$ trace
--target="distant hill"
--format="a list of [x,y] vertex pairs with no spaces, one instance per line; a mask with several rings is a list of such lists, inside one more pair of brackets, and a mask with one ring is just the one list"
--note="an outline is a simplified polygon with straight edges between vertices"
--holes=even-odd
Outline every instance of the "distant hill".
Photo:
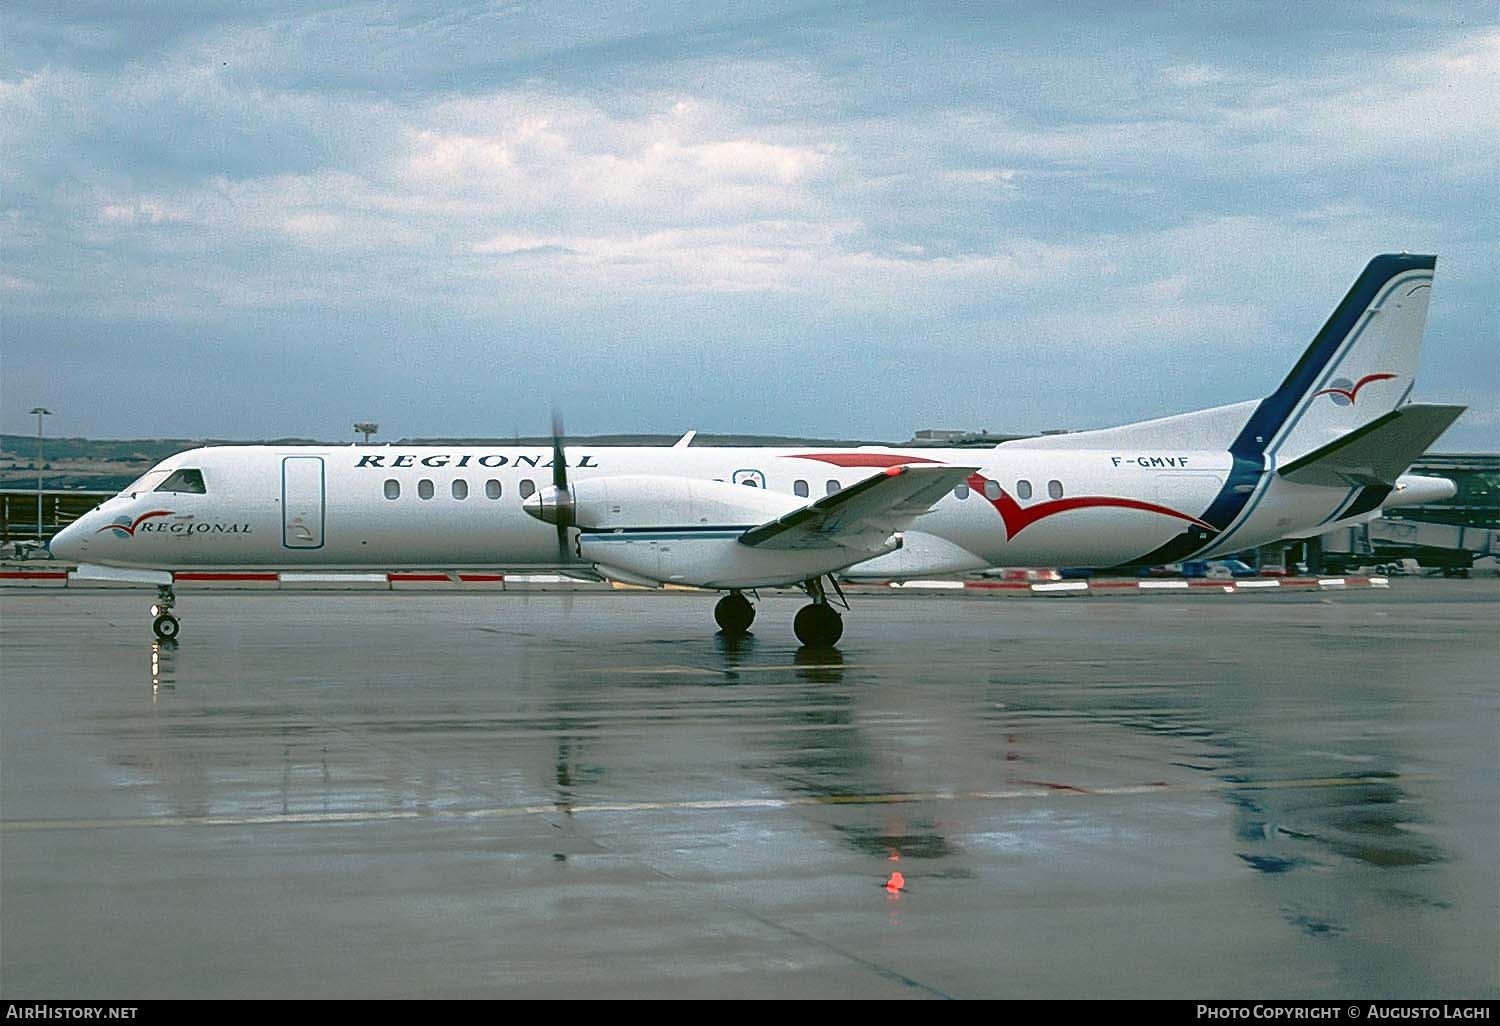
[[[156,439],[101,440],[72,437],[46,437],[44,443],[44,454],[47,462],[78,459],[147,461],[153,463],[183,450],[206,445],[268,444],[263,442],[248,442],[229,440]],[[33,467],[38,439],[33,435],[0,434],[0,463],[21,462]],[[325,444],[309,439],[276,439],[275,444]]]

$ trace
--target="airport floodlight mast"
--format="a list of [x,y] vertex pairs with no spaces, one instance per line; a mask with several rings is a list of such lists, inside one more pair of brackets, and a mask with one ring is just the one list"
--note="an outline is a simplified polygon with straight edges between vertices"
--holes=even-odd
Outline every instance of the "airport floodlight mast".
[[36,415],[38,420],[37,493],[37,538],[40,543],[43,536],[42,520],[43,496],[43,416],[51,415],[51,411],[39,406],[32,409],[30,413]]
[[363,434],[364,438],[364,443],[368,444],[372,435],[378,431],[379,427],[378,423],[372,422],[356,422],[353,426],[355,432]]

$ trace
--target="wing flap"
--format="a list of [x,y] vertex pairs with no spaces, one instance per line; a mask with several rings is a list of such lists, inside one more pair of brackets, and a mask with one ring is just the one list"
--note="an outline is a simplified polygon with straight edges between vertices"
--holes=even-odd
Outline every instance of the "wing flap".
[[850,548],[873,552],[883,551],[890,535],[904,529],[956,485],[963,482],[978,468],[935,465],[899,465],[744,532],[737,541],[747,546],[771,549]]

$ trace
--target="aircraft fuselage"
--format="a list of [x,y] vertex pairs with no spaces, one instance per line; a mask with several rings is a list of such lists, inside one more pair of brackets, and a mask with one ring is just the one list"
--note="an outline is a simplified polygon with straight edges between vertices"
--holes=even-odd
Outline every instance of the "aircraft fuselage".
[[[556,529],[526,514],[523,500],[550,483],[552,455],[544,450],[508,446],[473,448],[396,446],[333,447],[216,446],[184,452],[160,464],[145,482],[153,488],[181,467],[201,471],[203,492],[135,490],[110,499],[69,528],[58,553],[82,562],[157,569],[296,567],[343,569],[423,567],[539,567],[559,564]],[[892,575],[965,571],[993,565],[1110,566],[1142,558],[1176,540],[1200,554],[1246,548],[1323,522],[1348,498],[1346,490],[1302,487],[1256,475],[1242,484],[1247,497],[1275,488],[1272,516],[1249,515],[1228,539],[1221,526],[1200,520],[1235,468],[1229,452],[1186,449],[1032,450],[1013,442],[997,449],[568,447],[569,479],[579,483],[597,476],[641,475],[730,482],[784,499],[787,510],[903,463],[978,465],[974,478],[942,499],[907,532],[908,551],[885,557]],[[924,558],[924,538],[946,541],[942,554]],[[696,529],[749,527],[746,523],[670,525]]]

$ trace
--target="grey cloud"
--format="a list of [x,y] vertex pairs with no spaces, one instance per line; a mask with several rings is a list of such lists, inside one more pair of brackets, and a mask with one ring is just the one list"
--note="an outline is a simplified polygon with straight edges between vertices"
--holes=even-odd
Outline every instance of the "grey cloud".
[[[786,5],[691,14],[672,4],[613,8],[383,3],[315,8],[182,5],[121,16],[113,6],[8,9],[0,29],[15,40],[0,74],[0,137],[11,157],[1,171],[0,295],[6,314],[3,408],[28,409],[49,389],[93,396],[78,432],[141,434],[139,397],[164,367],[189,384],[160,433],[342,434],[343,413],[322,410],[321,396],[374,397],[428,435],[492,431],[496,413],[477,378],[502,379],[526,426],[539,392],[572,391],[584,401],[576,430],[703,427],[896,436],[931,420],[1012,429],[1104,422],[1250,396],[1271,386],[1368,257],[1387,249],[1434,249],[1441,255],[1423,392],[1500,406],[1494,343],[1496,277],[1494,48],[1500,35],[1483,7],[1315,6],[1294,26],[1258,4],[1056,11],[1020,4],[996,8]],[[1103,366],[1117,367],[1118,396],[1088,390]],[[114,375],[64,353],[110,352]],[[255,402],[226,402],[225,367]]]

